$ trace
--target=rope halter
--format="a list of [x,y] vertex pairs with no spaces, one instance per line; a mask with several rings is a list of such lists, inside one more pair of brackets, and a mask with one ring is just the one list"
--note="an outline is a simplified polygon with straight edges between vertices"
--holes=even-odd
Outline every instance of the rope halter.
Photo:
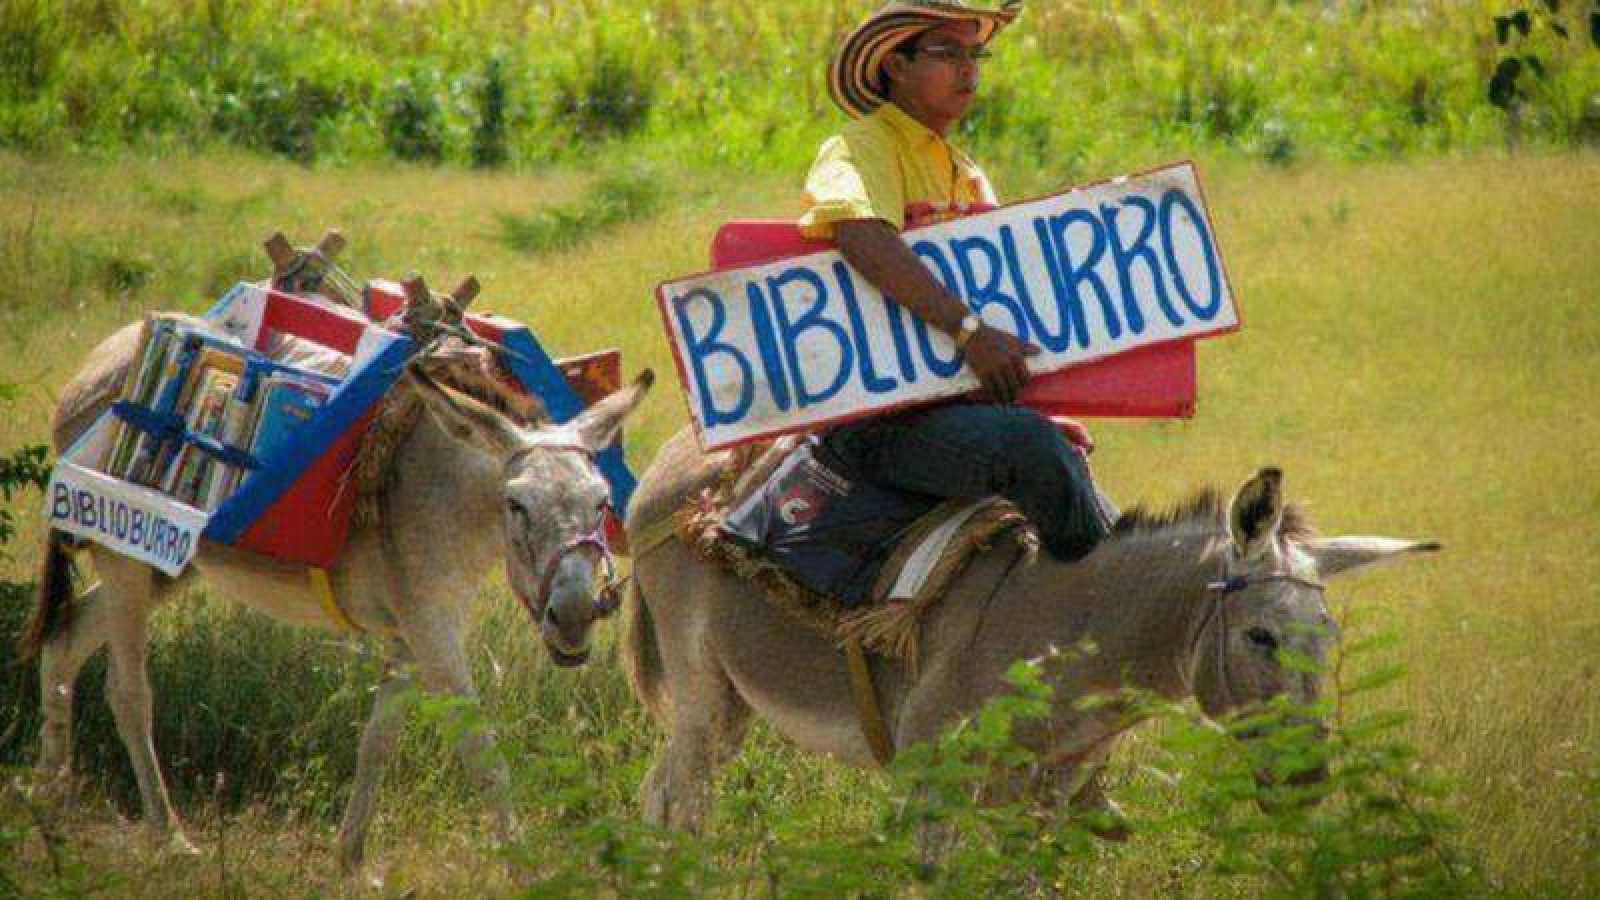
[[[595,523],[590,529],[564,542],[547,562],[542,573],[535,603],[520,591],[514,591],[536,625],[548,607],[551,592],[561,563],[573,553],[594,553],[601,572],[598,594],[593,602],[596,618],[605,618],[614,613],[620,604],[622,582],[618,578],[614,555],[607,535],[608,523],[617,516],[610,502],[600,505]],[[587,446],[573,442],[538,442],[530,445],[512,457],[508,464],[513,464],[528,452],[538,449],[581,454],[592,463],[593,453]]]
[[1201,634],[1214,618],[1219,622],[1221,631],[1214,639],[1221,703],[1230,708],[1236,706],[1228,664],[1227,637],[1229,628],[1227,611],[1229,595],[1239,593],[1258,585],[1273,582],[1287,582],[1322,593],[1326,591],[1326,584],[1283,571],[1274,571],[1251,575],[1233,575],[1229,573],[1229,556],[1223,555],[1221,578],[1205,585],[1206,592],[1216,594],[1216,600],[1201,627]]

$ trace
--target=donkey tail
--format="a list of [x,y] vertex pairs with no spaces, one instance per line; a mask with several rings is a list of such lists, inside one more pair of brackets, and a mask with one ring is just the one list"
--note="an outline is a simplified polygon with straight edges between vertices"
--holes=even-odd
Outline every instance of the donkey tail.
[[66,549],[71,538],[64,532],[51,530],[46,540],[45,552],[37,585],[35,607],[19,638],[19,662],[30,660],[36,655],[47,641],[70,626],[72,614],[72,559]]
[[664,724],[668,721],[671,699],[665,688],[664,669],[652,615],[639,586],[638,575],[636,571],[629,581],[624,602],[624,615],[620,646],[621,662],[634,695],[643,704],[658,724]]

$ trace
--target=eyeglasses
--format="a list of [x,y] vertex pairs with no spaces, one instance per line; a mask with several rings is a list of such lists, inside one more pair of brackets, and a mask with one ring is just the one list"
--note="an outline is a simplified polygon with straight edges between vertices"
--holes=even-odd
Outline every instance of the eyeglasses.
[[960,46],[939,44],[931,46],[917,48],[917,53],[924,55],[938,62],[955,65],[964,62],[970,62],[975,65],[979,65],[992,58],[992,52],[984,46],[977,46],[969,49]]

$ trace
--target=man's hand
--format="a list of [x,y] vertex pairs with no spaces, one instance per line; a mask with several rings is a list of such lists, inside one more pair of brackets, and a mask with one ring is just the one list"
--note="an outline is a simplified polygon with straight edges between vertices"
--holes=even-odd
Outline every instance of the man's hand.
[[1025,342],[1006,332],[984,325],[969,340],[963,352],[966,362],[978,377],[988,398],[1000,403],[1011,404],[1030,377],[1025,358],[1041,353],[1041,348],[1030,342]]
[[1073,447],[1086,457],[1094,451],[1095,443],[1087,427],[1076,420],[1062,416],[1051,416],[1050,420],[1064,436]]
[[[839,249],[844,258],[874,286],[932,326],[953,335],[964,317],[971,312],[964,303],[936,280],[891,224],[878,218],[840,221],[835,227]],[[1029,377],[1024,358],[1040,353],[1040,348],[1005,332],[984,326],[968,342],[962,353],[990,399],[1002,403],[1012,403]]]

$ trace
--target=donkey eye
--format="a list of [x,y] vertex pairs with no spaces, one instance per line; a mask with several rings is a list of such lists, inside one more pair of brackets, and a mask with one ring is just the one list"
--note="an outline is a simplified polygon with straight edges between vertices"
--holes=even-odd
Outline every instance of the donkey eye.
[[1259,627],[1252,627],[1246,631],[1246,636],[1251,643],[1270,651],[1277,649],[1279,644],[1277,637],[1269,630]]

